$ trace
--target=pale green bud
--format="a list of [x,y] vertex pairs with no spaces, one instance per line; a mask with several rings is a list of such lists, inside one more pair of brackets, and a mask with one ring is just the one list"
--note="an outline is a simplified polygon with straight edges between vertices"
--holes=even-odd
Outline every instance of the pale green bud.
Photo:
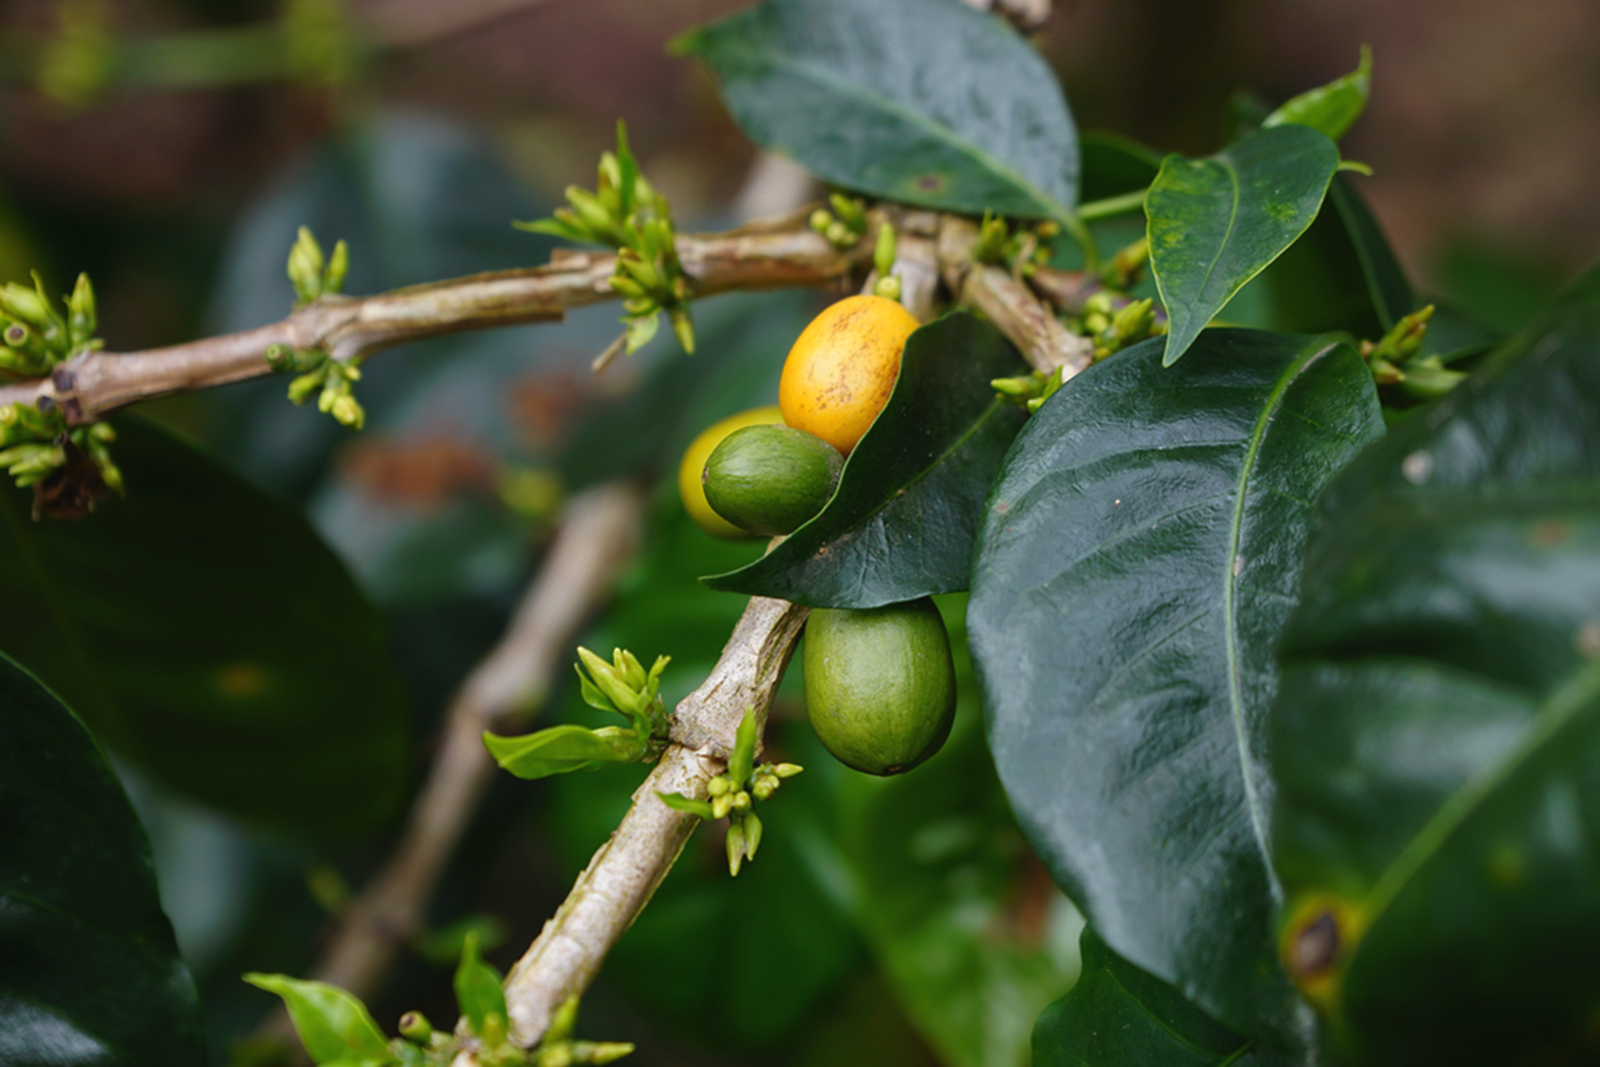
[[346,241],[341,239],[336,244],[323,277],[322,292],[327,293],[341,293],[349,270],[349,249]]
[[87,274],[80,273],[68,302],[68,320],[71,342],[74,346],[84,344],[92,339],[97,329],[97,316],[95,296]]

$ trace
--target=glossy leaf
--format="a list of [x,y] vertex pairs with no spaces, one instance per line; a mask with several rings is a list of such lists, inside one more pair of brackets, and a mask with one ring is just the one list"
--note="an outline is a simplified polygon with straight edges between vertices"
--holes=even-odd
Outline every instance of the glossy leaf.
[[712,589],[781,598],[812,606],[866,608],[967,588],[973,542],[988,488],[1024,416],[1019,406],[998,399],[988,382],[1024,370],[1014,349],[995,329],[968,313],[956,313],[918,329],[906,343],[900,376],[887,406],[848,458],[835,493],[820,513],[758,560],[738,570],[704,579]]
[[881,968],[914,1023],[950,1067],[1014,1067],[1025,1059],[1031,1025],[1041,1008],[1071,986],[1077,971],[1076,936],[1082,921],[1030,852],[1009,810],[984,743],[976,685],[960,634],[961,597],[940,605],[951,623],[959,687],[958,721],[945,747],[917,772],[886,779],[851,773],[839,785],[841,857],[852,871],[856,916]]
[[294,979],[284,975],[253,973],[244,976],[245,981],[282,998],[306,1053],[317,1064],[380,1064],[392,1061],[386,1039],[361,1000],[341,989],[326,983]]
[[1329,184],[1328,199],[1349,240],[1358,262],[1381,327],[1386,331],[1421,306],[1397,258],[1365,200],[1355,188],[1354,179],[1341,175]]
[[985,694],[991,750],[1013,805],[1039,854],[1109,945],[1242,1033],[1289,1032],[1296,999],[1276,964],[1268,928],[1276,899],[1265,840],[1273,790],[1264,770],[1263,718],[1276,683],[1271,650],[1296,594],[1301,549],[1318,490],[1383,425],[1369,371],[1352,350],[1323,340],[1219,328],[1204,335],[1181,368],[1162,368],[1159,339],[1133,347],[1074,378],[1045,404],[1018,436],[992,494],[975,561],[968,629]]
[[367,825],[392,811],[406,783],[408,718],[403,691],[385,652],[381,621],[337,560],[301,517],[166,432],[131,419],[118,423],[117,457],[127,479],[128,498],[109,500],[82,522],[32,522],[23,493],[0,491],[6,551],[0,553],[0,645],[70,699],[103,740],[177,790],[257,822],[327,834]]
[[1032,1067],[1274,1067],[1285,1062],[1208,1017],[1169,985],[1115,955],[1086,927],[1081,938],[1082,974],[1068,995],[1048,1006],[1037,1020],[1032,1039]]
[[195,983],[178,955],[170,923],[161,908],[147,839],[116,777],[86,729],[60,701],[25,671],[0,655],[0,861],[0,1062],[25,1067],[85,1063],[138,1067],[201,1067],[206,1059]]
[[1201,160],[1169,155],[1146,196],[1151,267],[1170,321],[1164,361],[1173,365],[1240,288],[1286,250],[1313,223],[1339,162],[1339,151],[1326,136],[1305,126],[1287,125],[1251,134],[1216,155]]
[[507,738],[485,733],[484,743],[501,768],[521,778],[531,780],[578,770],[592,770],[609,763],[639,761],[645,753],[645,746],[631,729],[616,727],[605,727],[595,730],[567,723],[526,735]]
[[1261,126],[1269,128],[1285,124],[1296,124],[1311,127],[1337,142],[1365,110],[1371,89],[1372,59],[1370,47],[1362,46],[1358,69],[1325,85],[1298,95],[1283,104],[1264,119]]
[[904,203],[975,214],[990,210],[1003,215],[1068,218],[1077,197],[1079,160],[1075,127],[1057,81],[1042,56],[998,20],[948,0],[771,0],[682,36],[676,48],[704,60],[720,80],[725,102],[750,139],[768,149],[791,157],[830,183]]
[[1409,418],[1332,484],[1321,506],[1325,525],[1307,552],[1305,598],[1284,635],[1282,687],[1271,717],[1272,767],[1281,789],[1274,836],[1277,865],[1290,896],[1283,951],[1308,994],[1339,1021],[1341,1035],[1366,1062],[1582,1062],[1597,1055],[1591,1012],[1600,992],[1593,961],[1600,950],[1596,769],[1600,764],[1600,273],[1591,273],[1546,320],[1443,401]]

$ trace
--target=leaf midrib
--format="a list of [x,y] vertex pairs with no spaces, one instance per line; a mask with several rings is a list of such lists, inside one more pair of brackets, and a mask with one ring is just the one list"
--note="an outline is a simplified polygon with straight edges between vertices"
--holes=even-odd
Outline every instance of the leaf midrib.
[[1235,567],[1242,541],[1245,507],[1249,488],[1271,420],[1291,385],[1311,366],[1336,347],[1336,342],[1311,346],[1301,352],[1280,377],[1262,407],[1252,430],[1237,484],[1228,537],[1228,548],[1223,571],[1223,611],[1229,702],[1246,802],[1257,844],[1268,874],[1268,882],[1275,902],[1281,902],[1282,889],[1272,869],[1269,833],[1263,802],[1251,770],[1250,751],[1242,690],[1235,591],[1239,582]]
[[1600,661],[1589,662],[1544,699],[1536,718],[1538,724],[1516,748],[1457,787],[1380,876],[1366,898],[1366,927],[1370,932],[1416,874],[1448,842],[1474,812],[1514,774],[1562,736],[1567,727],[1583,720],[1583,711],[1600,709]]
[[1069,208],[983,148],[958,135],[951,129],[911,109],[888,97],[874,94],[859,84],[818,66],[764,46],[751,48],[753,56],[766,60],[774,66],[810,78],[823,86],[837,90],[843,95],[899,118],[911,125],[934,135],[938,139],[970,156],[986,170],[1024,192],[1048,216],[1069,225],[1075,219]]

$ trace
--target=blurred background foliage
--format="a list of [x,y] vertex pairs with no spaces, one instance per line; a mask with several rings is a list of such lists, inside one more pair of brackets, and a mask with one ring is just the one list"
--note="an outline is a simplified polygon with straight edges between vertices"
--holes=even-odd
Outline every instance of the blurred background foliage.
[[[14,0],[0,8],[0,274],[15,280],[35,266],[58,288],[80,269],[94,275],[109,347],[127,351],[260,324],[283,316],[293,299],[282,265],[298,224],[352,245],[351,293],[544,261],[554,243],[508,225],[547,212],[568,182],[587,183],[621,116],[648,173],[687,229],[725,227],[751,208],[738,199],[756,155],[733,127],[704,72],[663,52],[672,34],[740,5],[711,0]],[[217,1063],[272,1003],[237,979],[244,970],[306,973],[339,905],[383,859],[452,689],[495,639],[530,573],[560,493],[619,476],[655,485],[645,545],[585,643],[674,656],[664,695],[681,698],[712,664],[743,602],[694,581],[749,560],[757,549],[713,542],[686,521],[669,476],[685,444],[711,420],[772,399],[783,353],[824,294],[724,296],[696,307],[699,355],[686,358],[665,338],[597,380],[586,365],[617,334],[616,308],[585,309],[566,323],[441,339],[382,354],[361,384],[369,428],[359,436],[284,400],[279,378],[149,405],[142,412],[206,444],[242,478],[306,513],[379,611],[408,699],[382,726],[390,767],[401,765],[397,720],[411,735],[405,785],[355,836],[308,837],[250,803],[200,802],[134,763],[119,764],[151,835],[168,912],[200,982]],[[736,883],[722,874],[721,843],[704,829],[586,999],[586,1030],[639,1044],[638,1064],[857,1062],[1001,1067],[1019,1062],[1033,1018],[1075,975],[1078,920],[1016,831],[983,746],[970,670],[965,667],[957,736],[927,770],[897,781],[867,780],[832,763],[809,734],[795,677],[777,706],[772,747],[809,768],[773,808],[767,847]],[[1585,0],[1408,0],[1062,0],[1038,43],[1059,73],[1082,128],[1117,131],[1163,150],[1207,151],[1223,141],[1236,89],[1275,101],[1348,70],[1365,42],[1378,64],[1371,107],[1344,147],[1377,171],[1359,184],[1419,286],[1476,312],[1490,328],[1517,329],[1600,240],[1591,179],[1600,159],[1600,7]],[[387,1025],[405,1007],[450,1016],[449,967],[465,922],[501,936],[489,956],[504,967],[528,943],[622,811],[642,771],[616,770],[537,783],[496,782],[430,910],[433,925],[373,1007]],[[293,726],[306,753],[347,742],[348,727],[302,714]],[[1149,176],[1108,141],[1090,152],[1090,176]],[[590,713],[565,689],[552,697],[551,717],[583,722]],[[1258,291],[1228,317],[1271,320],[1271,294]],[[303,781],[306,795],[338,797],[349,782]],[[292,773],[338,776],[314,758]],[[941,605],[959,635],[960,603]]]

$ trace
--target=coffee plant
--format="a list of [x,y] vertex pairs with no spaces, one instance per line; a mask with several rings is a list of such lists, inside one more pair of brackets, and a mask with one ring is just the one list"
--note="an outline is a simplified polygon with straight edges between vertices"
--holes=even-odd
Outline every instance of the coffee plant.
[[[449,281],[383,276],[374,232],[331,232],[327,211],[269,235],[292,286],[275,322],[153,351],[107,351],[87,277],[60,295],[41,277],[0,288],[0,463],[9,471],[0,582],[0,1063],[23,1065],[312,1062],[343,1067],[609,1063],[636,1050],[607,1030],[627,1013],[577,1014],[591,983],[741,1050],[792,1041],[830,991],[847,985],[863,1016],[834,1045],[815,1035],[808,1062],[892,1062],[876,1041],[904,1018],[942,1061],[961,1066],[1575,1064],[1600,1059],[1600,273],[1580,276],[1524,331],[1508,337],[1414,291],[1360,192],[1374,166],[1339,149],[1373,89],[1374,59],[1275,108],[1241,96],[1230,138],[1209,156],[1166,155],[1118,136],[1081,132],[1017,5],[930,0],[765,0],[674,39],[671,52],[705,68],[749,140],[806,168],[828,191],[786,216],[715,233],[686,234],[619,129],[594,178],[544,218],[507,201],[514,262],[464,262]],[[428,402],[488,409],[484,395],[448,399],[455,366],[508,360],[488,349],[368,359],[407,342],[546,321],[606,301],[623,309],[593,370],[634,382],[593,409],[546,463],[503,462],[476,511],[373,547],[353,574],[306,519],[173,431],[127,410],[138,402],[274,375],[272,417],[252,424],[286,484],[315,478],[312,436],[356,432],[403,377]],[[295,842],[395,827],[392,858],[363,861],[364,888],[313,865],[308,886],[334,917],[316,945],[250,941],[223,994],[267,1022],[225,1051],[207,1044],[198,987],[160,902],[150,847],[123,779]],[[565,850],[593,857],[505,975],[484,959],[507,935],[491,915],[431,926],[438,887],[488,790],[533,798]],[[426,768],[414,782],[407,676],[383,612],[489,569],[504,582],[532,533],[549,542],[501,641],[459,683]],[[454,968],[452,1018],[369,1011],[408,953]],[[67,95],[95,91],[93,4],[48,73]],[[300,13],[290,53],[315,78],[345,77]],[[700,304],[705,296],[775,288],[829,291],[819,319],[784,297]],[[321,415],[287,432],[282,394]],[[803,689],[786,672],[811,616]]]

